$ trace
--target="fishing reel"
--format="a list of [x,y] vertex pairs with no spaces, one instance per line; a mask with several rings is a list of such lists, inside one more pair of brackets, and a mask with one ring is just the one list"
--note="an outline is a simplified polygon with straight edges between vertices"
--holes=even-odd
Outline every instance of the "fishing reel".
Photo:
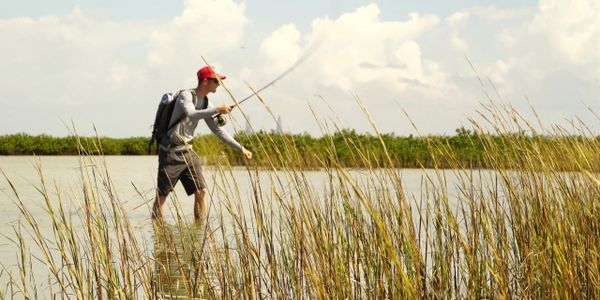
[[219,114],[215,116],[214,119],[218,126],[221,127],[225,126],[227,123],[226,119],[223,115]]

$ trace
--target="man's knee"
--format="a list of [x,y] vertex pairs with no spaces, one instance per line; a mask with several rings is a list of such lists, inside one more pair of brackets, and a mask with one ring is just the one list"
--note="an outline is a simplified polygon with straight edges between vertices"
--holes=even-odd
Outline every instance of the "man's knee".
[[203,197],[207,194],[207,188],[202,188],[195,191],[196,196],[197,195]]
[[160,191],[157,191],[155,199],[155,202],[157,202],[161,204],[164,203],[167,197],[167,195],[163,195]]

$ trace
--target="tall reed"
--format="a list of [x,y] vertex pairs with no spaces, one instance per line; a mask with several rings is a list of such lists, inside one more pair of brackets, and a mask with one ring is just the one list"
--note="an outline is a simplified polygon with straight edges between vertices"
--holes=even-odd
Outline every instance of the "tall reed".
[[[31,199],[23,199],[7,175],[4,180],[13,188],[13,198],[23,217],[11,240],[18,251],[18,262],[12,267],[3,262],[1,277],[8,283],[0,289],[2,298],[153,299],[247,298],[309,299],[500,298],[600,298],[600,141],[578,123],[568,130],[557,126],[550,131],[540,133],[511,107],[492,107],[482,112],[483,122],[472,120],[473,142],[484,144],[484,159],[491,168],[486,170],[466,169],[450,145],[429,141],[428,147],[435,164],[455,166],[450,172],[435,168],[422,171],[421,193],[405,194],[402,170],[395,169],[391,156],[373,156],[365,145],[349,136],[343,136],[345,143],[353,149],[352,155],[367,168],[355,170],[341,167],[332,140],[326,155],[313,157],[321,163],[322,180],[317,188],[301,158],[306,156],[295,147],[294,138],[284,138],[280,141],[255,139],[249,148],[271,160],[270,169],[258,168],[250,162],[243,170],[250,181],[250,193],[245,193],[238,177],[240,173],[223,158],[214,168],[214,186],[210,191],[209,219],[190,225],[177,198],[172,213],[176,224],[156,223],[150,240],[140,240],[114,188],[103,157],[87,155],[103,151],[101,144],[80,144],[80,164],[93,167],[81,168],[81,186],[66,198],[57,184],[46,182],[42,165],[38,164],[39,180],[36,186],[46,213],[40,217],[31,213]],[[35,278],[31,266],[38,261],[44,262],[48,278]],[[39,224],[41,218],[48,219],[52,230],[50,235],[44,235]],[[355,97],[377,134],[378,129],[361,101]],[[568,173],[557,161],[569,161]],[[515,132],[528,132],[531,138],[525,139]],[[72,205],[79,209],[74,215],[69,212]],[[547,145],[547,137],[560,142]],[[381,148],[386,149],[385,141],[379,138]],[[141,193],[140,202],[149,200]],[[330,127],[317,119],[322,128]]]

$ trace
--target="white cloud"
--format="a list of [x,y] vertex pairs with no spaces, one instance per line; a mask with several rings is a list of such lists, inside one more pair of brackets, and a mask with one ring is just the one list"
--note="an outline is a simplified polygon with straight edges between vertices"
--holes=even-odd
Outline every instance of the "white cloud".
[[463,51],[467,51],[469,47],[465,39],[459,36],[459,31],[467,24],[470,14],[468,11],[459,11],[454,13],[445,20],[449,25],[451,29],[450,37],[449,38],[451,43],[456,50]]
[[[376,3],[359,7],[334,19],[316,18],[307,31],[300,24],[286,23],[267,33],[247,31],[253,29],[245,8],[249,3],[230,0],[185,0],[182,14],[166,21],[126,21],[110,19],[101,14],[77,7],[68,15],[0,20],[0,38],[6,41],[0,49],[3,62],[0,77],[3,93],[1,118],[12,125],[3,130],[65,134],[60,121],[73,119],[84,126],[95,123],[102,134],[114,136],[146,135],[156,103],[163,91],[195,85],[194,71],[202,64],[202,55],[228,76],[227,83],[237,97],[249,94],[243,85],[244,79],[258,87],[274,78],[318,43],[318,48],[307,60],[284,79],[263,93],[264,98],[292,131],[319,133],[305,104],[310,103],[324,118],[330,106],[345,126],[365,132],[369,127],[350,95],[354,91],[367,105],[384,130],[404,134],[413,130],[399,119],[401,112],[398,103],[410,113],[424,132],[452,132],[484,98],[479,82],[464,57],[469,58],[486,84],[489,94],[495,89],[509,102],[524,102],[525,94],[543,107],[538,113],[553,116],[577,112],[565,98],[597,99],[600,72],[600,4],[590,0],[553,1],[541,0],[537,8],[466,7],[444,17],[430,14],[409,14],[403,19],[384,19]],[[243,105],[257,127],[272,127],[259,103]],[[225,93],[219,93],[210,98],[220,102],[230,102]],[[327,101],[318,100],[313,94],[322,95]],[[5,99],[19,99],[18,105]]]
[[[313,21],[310,31],[302,33],[292,24],[283,25],[268,36],[261,45],[261,59],[267,72],[257,71],[247,73],[256,82],[267,82],[290,66],[316,44],[318,49],[299,67],[285,79],[263,94],[272,108],[281,114],[287,124],[303,124],[294,131],[308,130],[314,133],[319,131],[306,120],[314,118],[307,107],[307,102],[320,111],[319,117],[336,118],[342,115],[340,126],[354,127],[361,131],[369,130],[368,123],[357,121],[365,117],[353,100],[350,91],[356,92],[376,115],[388,120],[383,128],[388,131],[406,130],[406,126],[398,120],[399,108],[395,101],[402,98],[404,104],[420,106],[424,103],[439,103],[451,91],[455,90],[443,65],[424,56],[419,39],[427,35],[441,23],[439,17],[432,15],[410,14],[404,21],[389,21],[381,19],[381,13],[377,5],[371,4],[344,14],[335,19],[317,19]],[[260,119],[264,119],[252,104],[244,107]],[[313,95],[320,95],[326,99],[324,103]],[[332,116],[326,113],[330,108],[335,110]]]
[[600,45],[600,3],[593,0],[573,0],[565,1],[541,0],[533,17],[522,26],[516,27],[503,31],[499,40],[508,48],[526,52],[525,55],[530,54],[536,57],[531,57],[532,62],[536,59],[552,62],[556,65],[571,64],[583,66],[590,66],[600,64],[600,53],[596,50]]
[[153,65],[163,66],[183,63],[191,57],[196,57],[198,65],[202,62],[201,55],[209,57],[216,57],[221,50],[239,46],[244,27],[248,20],[244,14],[245,10],[245,3],[238,4],[230,0],[184,0],[184,11],[165,27],[153,31],[150,42],[152,48],[148,56],[149,62]]
[[[66,95],[65,90],[77,94],[83,94],[95,85],[102,85],[110,83],[111,74],[107,70],[120,67],[118,49],[123,49],[144,40],[144,27],[139,24],[127,22],[118,23],[110,20],[103,20],[76,7],[72,13],[66,16],[48,16],[37,19],[23,18],[4,20],[0,21],[0,36],[7,42],[0,52],[5,64],[0,73],[0,80],[9,87],[8,92],[19,93],[21,97],[26,95],[42,105],[44,97],[74,103],[81,101],[76,96]],[[43,91],[43,93],[26,93],[31,90]]]
[[287,68],[300,58],[302,54],[302,49],[299,44],[301,35],[294,24],[290,23],[281,27],[276,30],[268,37],[264,40],[260,46],[260,51],[263,57],[269,61],[266,67],[269,71],[278,72]]
[[[3,90],[2,104],[11,99],[20,99],[16,111],[4,111],[0,117],[7,120],[13,118],[12,128],[33,133],[50,132],[64,135],[67,131],[61,121],[75,120],[84,134],[91,134],[91,124],[96,124],[102,134],[117,136],[146,135],[155,109],[155,102],[165,90],[183,87],[184,82],[194,84],[194,72],[202,63],[201,55],[210,59],[218,56],[219,51],[231,47],[239,42],[246,19],[244,15],[244,5],[227,0],[213,0],[193,1],[185,1],[183,13],[167,23],[148,21],[119,21],[107,18],[100,14],[77,7],[69,14],[61,16],[45,16],[38,18],[17,18],[0,20],[0,38],[6,42],[0,48],[3,64],[0,74]],[[8,114],[21,117],[7,117]],[[7,128],[11,133],[16,129]]]
[[512,72],[506,72],[506,76],[515,76],[515,72],[521,73],[511,82],[527,82],[530,88],[544,88],[547,79],[557,76],[564,76],[566,80],[571,80],[570,76],[574,76],[579,82],[594,81],[600,76],[600,54],[597,50],[600,46],[600,3],[593,0],[575,0],[565,1],[541,0],[534,14],[523,24],[502,30],[498,35],[499,44],[504,47],[505,55],[505,62],[510,61]]
[[490,58],[478,61],[483,76],[494,82],[494,86],[488,86],[488,92],[494,93],[493,89],[497,89],[506,102],[519,103],[524,110],[530,110],[526,106],[526,97],[531,100],[541,117],[548,123],[552,122],[561,123],[576,116],[584,120],[593,128],[597,125],[597,120],[585,111],[585,106],[580,102],[595,103],[600,89],[598,82],[600,75],[600,55],[597,50],[600,45],[600,3],[593,0],[574,0],[566,1],[540,0],[535,10],[525,9],[520,13],[513,12],[512,16],[520,16],[519,21],[497,29],[497,43],[490,45]]
[[440,22],[436,16],[411,14],[408,21],[384,21],[380,19],[380,11],[376,4],[371,4],[342,15],[336,20],[322,19],[314,21],[311,32],[304,35],[304,39],[300,38],[296,29],[290,25],[286,25],[275,31],[263,44],[263,52],[271,64],[277,66],[282,70],[293,62],[292,58],[301,56],[299,49],[307,50],[313,43],[322,42],[307,66],[302,67],[307,78],[312,78],[322,84],[346,90],[375,81],[380,81],[388,85],[391,90],[402,91],[415,86],[411,82],[435,90],[443,89],[447,83],[444,81],[445,75],[435,63],[428,61],[422,57],[421,49],[416,39],[436,26]]
[[600,54],[597,50],[600,46],[600,2],[592,0],[571,0],[567,1],[545,0],[541,0],[539,6],[539,10],[529,28],[530,34],[535,34],[542,35],[549,44],[549,46],[555,47],[573,63],[578,64],[583,64],[592,63],[596,64],[600,62]]

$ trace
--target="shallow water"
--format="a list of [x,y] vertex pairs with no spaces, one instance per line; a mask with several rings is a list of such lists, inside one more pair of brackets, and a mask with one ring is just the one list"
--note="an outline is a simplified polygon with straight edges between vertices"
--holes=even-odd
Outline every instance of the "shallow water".
[[[52,201],[60,201],[68,212],[74,217],[80,213],[82,197],[82,179],[101,183],[96,186],[100,193],[105,192],[107,184],[102,184],[102,179],[92,180],[94,178],[106,178],[102,172],[107,172],[111,188],[118,198],[127,212],[130,224],[136,229],[137,239],[147,252],[158,260],[168,257],[167,253],[159,247],[153,229],[149,211],[152,204],[156,179],[157,156],[116,156],[98,157],[84,161],[78,156],[49,156],[43,157],[21,156],[10,157],[0,157],[0,168],[13,185],[19,197],[27,206],[44,234],[52,234],[51,222],[44,206],[44,199],[39,190],[44,185],[51,196]],[[233,203],[249,216],[252,210],[253,200],[253,184],[259,183],[262,194],[267,194],[284,191],[284,198],[295,192],[292,184],[298,180],[297,175],[302,175],[301,181],[309,187],[316,199],[321,199],[331,181],[326,171],[307,171],[296,174],[296,178],[288,172],[263,170],[241,167],[225,170],[220,170],[215,167],[204,167],[204,173],[209,189],[208,201],[210,220],[219,214],[225,203]],[[19,224],[23,222],[23,218],[15,202],[17,198],[7,179],[0,178],[0,261],[7,269],[16,268],[17,255],[15,250],[19,248],[9,239],[14,237]],[[433,170],[404,169],[395,171],[401,178],[405,196],[416,204],[413,207],[414,218],[418,220],[416,209],[424,191],[424,179],[428,176],[435,178],[429,184],[445,184],[450,198],[458,195],[457,185],[459,181],[455,170],[447,170],[437,173]],[[191,223],[192,217],[193,197],[186,196],[182,185],[175,187],[175,194],[169,197],[165,209],[166,223],[175,224],[175,203],[180,204],[184,219]],[[375,177],[381,174],[359,169],[349,170],[352,177],[357,179],[365,189],[378,189]],[[43,265],[35,267],[33,273],[38,278],[48,278]],[[0,277],[0,284],[5,285],[7,277]],[[25,235],[27,245],[33,244]],[[180,243],[185,239],[174,237]],[[42,176],[37,172],[40,168]]]

